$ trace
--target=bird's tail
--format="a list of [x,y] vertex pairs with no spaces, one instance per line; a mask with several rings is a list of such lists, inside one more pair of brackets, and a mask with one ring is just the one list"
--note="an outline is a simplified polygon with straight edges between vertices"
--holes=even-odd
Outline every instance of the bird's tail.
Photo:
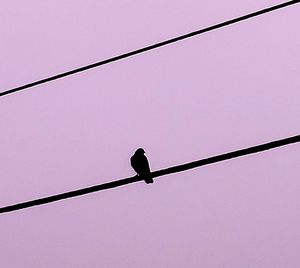
[[150,174],[146,174],[143,176],[144,178],[145,183],[149,184],[154,182],[153,179]]

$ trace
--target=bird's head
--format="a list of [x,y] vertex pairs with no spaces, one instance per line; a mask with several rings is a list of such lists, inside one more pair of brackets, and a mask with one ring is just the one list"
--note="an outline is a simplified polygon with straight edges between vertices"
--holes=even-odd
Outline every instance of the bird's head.
[[135,153],[136,154],[144,154],[145,152],[143,148],[138,148]]

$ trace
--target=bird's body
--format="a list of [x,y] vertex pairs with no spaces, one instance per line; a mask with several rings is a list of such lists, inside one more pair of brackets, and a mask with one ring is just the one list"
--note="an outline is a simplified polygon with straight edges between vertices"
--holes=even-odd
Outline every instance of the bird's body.
[[149,163],[147,157],[143,154],[145,154],[145,151],[141,148],[139,148],[131,158],[131,165],[138,175],[143,177],[146,183],[153,183],[153,179],[151,178],[150,173],[151,173]]

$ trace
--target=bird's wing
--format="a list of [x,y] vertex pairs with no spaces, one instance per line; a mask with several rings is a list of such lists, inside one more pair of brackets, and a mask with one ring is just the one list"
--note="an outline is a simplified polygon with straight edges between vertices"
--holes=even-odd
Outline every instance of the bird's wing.
[[143,173],[150,173],[150,168],[149,163],[147,157],[143,155],[141,158],[141,167],[143,171]]

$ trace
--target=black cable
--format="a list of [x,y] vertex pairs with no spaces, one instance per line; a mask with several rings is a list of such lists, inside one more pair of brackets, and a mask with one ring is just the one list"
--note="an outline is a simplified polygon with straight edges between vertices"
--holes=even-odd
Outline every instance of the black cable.
[[[198,167],[239,157],[246,155],[252,154],[295,143],[300,142],[300,135],[274,141],[267,143],[247,148],[227,153],[207,158],[176,166],[171,167],[157,171],[151,172],[151,177],[155,178],[169,174],[180,172]],[[113,188],[132,183],[144,180],[144,177],[135,176],[94,186],[64,193],[51,196],[34,200],[16,204],[0,208],[0,213],[4,213],[49,203],[90,193]]]
[[291,1],[260,10],[243,16],[233,19],[202,29],[183,35],[167,40],[148,46],[117,56],[101,61],[69,71],[53,76],[43,79],[27,84],[4,91],[0,93],[0,97],[33,87],[42,84],[55,80],[84,71],[103,65],[123,59],[151,50],[173,43],[207,32],[230,25],[235,23],[255,17],[269,12],[289,6],[300,2],[300,0]]

